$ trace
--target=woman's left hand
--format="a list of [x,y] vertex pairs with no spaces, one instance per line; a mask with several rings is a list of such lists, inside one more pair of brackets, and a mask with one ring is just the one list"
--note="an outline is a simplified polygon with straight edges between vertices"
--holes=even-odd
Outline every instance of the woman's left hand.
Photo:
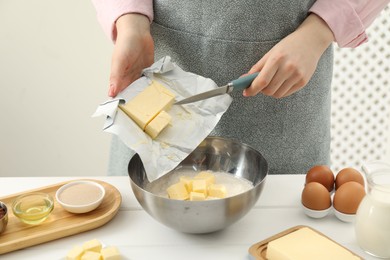
[[314,14],[310,14],[301,25],[292,33],[286,37],[277,44],[267,53],[252,67],[248,73],[260,72],[259,76],[253,81],[250,87],[243,91],[243,95],[247,97],[256,95],[260,93],[277,98],[287,97],[304,87],[308,83],[316,69],[318,61],[323,53],[333,41],[333,34],[325,22],[321,18]]

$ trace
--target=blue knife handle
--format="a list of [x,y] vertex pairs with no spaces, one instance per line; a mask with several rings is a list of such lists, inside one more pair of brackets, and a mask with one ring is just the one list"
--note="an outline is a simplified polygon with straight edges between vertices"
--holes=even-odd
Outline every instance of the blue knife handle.
[[251,74],[237,79],[230,82],[232,83],[230,83],[233,87],[233,89],[234,91],[239,90],[243,90],[250,86],[253,81],[257,76],[260,73],[258,72]]

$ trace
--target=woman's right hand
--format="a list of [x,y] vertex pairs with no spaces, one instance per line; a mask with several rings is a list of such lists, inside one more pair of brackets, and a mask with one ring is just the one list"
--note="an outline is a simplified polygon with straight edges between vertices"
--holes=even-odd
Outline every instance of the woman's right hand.
[[154,46],[153,39],[150,32],[150,21],[146,16],[139,14],[125,14],[118,19],[116,23],[117,36],[112,56],[108,96],[115,97],[120,92],[141,76],[143,69],[153,64],[154,60]]

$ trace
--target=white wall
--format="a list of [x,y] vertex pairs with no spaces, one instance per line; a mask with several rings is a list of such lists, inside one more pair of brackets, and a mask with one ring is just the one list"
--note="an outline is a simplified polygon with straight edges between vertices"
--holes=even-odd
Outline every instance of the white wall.
[[[112,44],[102,31],[97,21],[94,8],[89,0],[0,0],[0,82],[1,96],[0,107],[1,119],[0,136],[0,176],[58,176],[105,175],[108,161],[110,135],[101,131],[104,118],[90,118],[98,104],[106,99]],[[390,161],[390,144],[387,144],[387,156],[383,158]],[[341,163],[345,159],[349,164],[352,160],[347,157],[339,159]],[[383,24],[382,28],[388,28],[389,20]],[[389,17],[389,7],[383,15]],[[389,61],[389,57],[384,57],[386,65]],[[360,163],[361,156],[357,154],[357,159]],[[390,48],[390,43],[386,42],[386,48]],[[338,166],[348,166],[346,162]],[[382,19],[375,22],[378,24],[382,23]],[[390,140],[390,134],[386,141]]]
[[92,175],[106,175],[110,135],[102,132],[103,118],[90,118],[98,104],[106,99],[112,43],[106,38],[97,22],[94,7],[89,0],[68,0],[64,1],[46,0],[0,0],[0,82],[1,94],[0,109],[1,113],[0,142],[0,176],[42,176],[65,175],[69,176]]

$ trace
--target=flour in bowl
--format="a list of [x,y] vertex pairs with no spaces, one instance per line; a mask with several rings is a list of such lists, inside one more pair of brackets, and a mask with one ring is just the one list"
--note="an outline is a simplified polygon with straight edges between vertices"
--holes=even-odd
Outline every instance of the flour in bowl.
[[[148,184],[145,188],[147,191],[162,197],[168,197],[167,192],[167,188],[171,185],[178,182],[180,177],[185,176],[190,178],[194,178],[201,171],[196,171],[189,167],[182,167],[184,168],[177,169],[173,172],[162,177],[153,182]],[[225,186],[227,192],[226,197],[231,197],[240,194],[249,190],[254,187],[251,181],[243,178],[238,177],[232,174],[226,172],[222,172],[208,171],[214,175],[216,184],[220,184]]]

